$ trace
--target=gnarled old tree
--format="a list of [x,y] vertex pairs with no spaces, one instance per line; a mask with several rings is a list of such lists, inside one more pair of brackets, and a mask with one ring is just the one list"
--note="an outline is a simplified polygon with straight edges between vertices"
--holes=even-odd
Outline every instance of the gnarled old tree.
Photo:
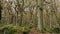
[[2,10],[1,1],[0,2],[0,21],[1,19],[1,14]]
[[1,24],[2,14],[3,7],[2,4],[2,0],[0,0],[0,22]]

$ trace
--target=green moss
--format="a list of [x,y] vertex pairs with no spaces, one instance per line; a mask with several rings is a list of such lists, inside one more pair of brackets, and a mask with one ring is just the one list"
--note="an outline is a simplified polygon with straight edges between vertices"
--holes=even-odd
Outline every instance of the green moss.
[[60,33],[60,28],[54,28],[52,31],[52,32],[59,33]]

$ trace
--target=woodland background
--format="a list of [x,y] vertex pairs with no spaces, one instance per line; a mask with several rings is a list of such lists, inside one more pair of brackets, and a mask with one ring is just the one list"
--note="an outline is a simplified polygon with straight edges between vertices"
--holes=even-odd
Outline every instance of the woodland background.
[[[56,34],[56,33],[60,33],[60,4],[59,3],[60,3],[60,0],[0,0],[0,4],[2,8],[1,12],[0,29],[1,29],[1,31],[2,31],[5,33],[8,31],[10,32],[10,30],[9,29],[16,30],[16,31],[18,30],[20,34],[20,31],[22,31],[25,32],[26,31],[28,32],[28,30],[30,31],[32,29],[32,31],[36,31],[35,34],[36,34],[37,30],[39,33],[40,34],[40,32],[45,32],[46,33],[47,32],[47,34],[49,33]],[[13,33],[11,32],[11,34]],[[8,29],[6,30],[6,29]],[[15,33],[15,34],[17,34]],[[17,30],[16,30],[17,29]],[[5,31],[6,31],[6,32]],[[10,34],[10,33],[9,33]],[[32,33],[31,34],[32,34]]]

